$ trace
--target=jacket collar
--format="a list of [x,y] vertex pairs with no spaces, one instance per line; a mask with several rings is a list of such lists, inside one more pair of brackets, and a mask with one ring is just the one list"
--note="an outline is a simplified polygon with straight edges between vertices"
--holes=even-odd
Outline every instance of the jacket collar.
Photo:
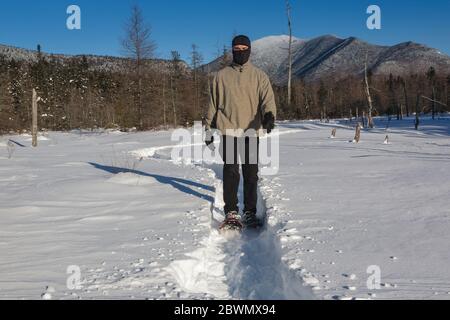
[[238,71],[242,72],[246,70],[252,66],[252,64],[249,59],[249,61],[243,65],[240,65],[234,62],[231,63],[231,67],[237,71]]

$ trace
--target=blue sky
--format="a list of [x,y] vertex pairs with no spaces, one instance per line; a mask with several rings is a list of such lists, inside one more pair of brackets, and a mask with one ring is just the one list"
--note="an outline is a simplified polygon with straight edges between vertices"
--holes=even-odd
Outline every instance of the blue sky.
[[[169,57],[171,50],[177,50],[187,60],[192,43],[197,43],[206,60],[212,59],[219,49],[230,42],[234,32],[248,34],[253,40],[269,35],[287,34],[287,27],[285,15],[284,0],[126,0],[0,0],[0,43],[33,49],[40,43],[44,51],[57,53],[121,55],[119,39],[132,4],[137,3],[142,7],[146,19],[152,27],[154,40],[158,45],[157,56],[164,58]],[[450,55],[450,0],[342,0],[291,0],[294,35],[300,38],[307,39],[326,34],[332,34],[342,37],[355,36],[372,43],[390,45],[410,40],[428,45]],[[80,5],[82,12],[82,30],[69,31],[66,27],[66,8],[72,4]],[[367,15],[366,10],[370,4],[380,5],[382,12],[382,30],[368,30],[366,26]]]

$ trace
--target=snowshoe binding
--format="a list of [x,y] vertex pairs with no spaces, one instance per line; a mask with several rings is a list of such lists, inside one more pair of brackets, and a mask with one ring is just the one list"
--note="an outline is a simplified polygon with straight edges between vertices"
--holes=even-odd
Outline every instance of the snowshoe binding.
[[226,214],[226,217],[224,221],[221,225],[219,229],[222,231],[232,230],[233,231],[240,231],[243,229],[243,225],[241,221],[241,216],[235,211],[233,211]]

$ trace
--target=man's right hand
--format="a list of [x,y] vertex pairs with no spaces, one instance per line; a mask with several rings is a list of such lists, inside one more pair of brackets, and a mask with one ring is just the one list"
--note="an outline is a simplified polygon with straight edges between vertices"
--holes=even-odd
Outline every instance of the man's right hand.
[[214,150],[214,137],[211,131],[209,130],[208,129],[205,133],[205,142],[206,146],[212,150]]

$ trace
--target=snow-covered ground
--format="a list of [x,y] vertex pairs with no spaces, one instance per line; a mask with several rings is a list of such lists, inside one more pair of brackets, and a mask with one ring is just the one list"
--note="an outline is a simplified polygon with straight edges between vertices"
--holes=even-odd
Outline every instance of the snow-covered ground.
[[[0,137],[0,298],[107,299],[181,299],[323,299],[408,299],[450,299],[450,180],[450,119],[424,120],[420,131],[413,130],[413,119],[388,123],[378,119],[378,129],[363,133],[360,144],[351,143],[354,133],[346,121],[324,124],[314,121],[280,123],[280,169],[278,175],[261,177],[259,211],[268,215],[268,226],[260,233],[245,232],[241,237],[226,238],[217,233],[222,204],[221,164],[179,165],[170,160],[170,131],[135,133],[103,132],[50,133],[40,137],[39,148],[30,148],[31,138],[25,135]],[[368,266],[378,266],[380,273],[381,289],[368,289]],[[69,265],[80,269],[80,289],[69,288],[76,276],[67,273]],[[337,138],[330,139],[331,128],[337,128]],[[389,144],[383,144],[386,134],[390,137]]]

